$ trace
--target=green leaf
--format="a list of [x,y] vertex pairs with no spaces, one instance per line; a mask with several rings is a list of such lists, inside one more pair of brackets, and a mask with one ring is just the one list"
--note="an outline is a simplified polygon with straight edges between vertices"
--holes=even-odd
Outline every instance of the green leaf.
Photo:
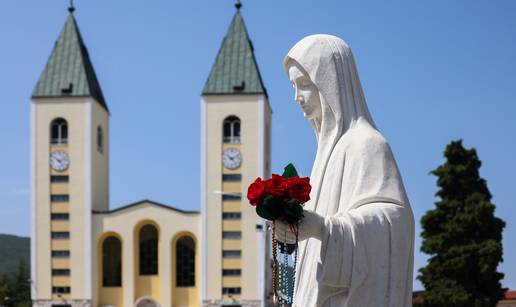
[[299,203],[299,202],[295,200],[291,200],[283,205],[283,214],[281,217],[284,221],[290,224],[295,224],[300,221],[303,216],[303,208]]
[[294,205],[292,211],[293,209],[293,211],[297,216],[302,217],[303,217],[303,207],[298,203]]
[[270,220],[272,221],[277,219],[281,216],[283,212],[282,211],[283,204],[281,200],[275,198],[269,195],[264,198],[264,199],[261,204],[257,205],[256,207],[256,211],[259,216],[265,219]]
[[273,206],[273,205],[277,200],[273,196],[269,195],[267,195],[262,201],[261,205],[267,207]]
[[298,176],[299,176],[297,171],[293,164],[291,163],[284,168],[284,172],[283,172],[282,176],[286,178],[292,178]]
[[261,217],[267,220],[273,221],[274,220],[274,216],[271,213],[266,207],[262,205],[258,205],[257,207],[256,205],[256,213]]

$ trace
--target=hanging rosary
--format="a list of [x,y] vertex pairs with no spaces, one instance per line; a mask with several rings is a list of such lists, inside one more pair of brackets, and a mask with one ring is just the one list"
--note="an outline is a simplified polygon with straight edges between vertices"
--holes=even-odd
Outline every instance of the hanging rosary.
[[[290,230],[295,236],[296,244],[287,244],[287,234],[285,231],[284,243],[278,242],[276,238],[275,222],[273,220],[272,227],[272,246],[273,260],[272,264],[273,274],[273,281],[274,305],[280,307],[288,307],[293,303],[295,284],[295,279],[298,254],[298,223],[294,224],[290,224]],[[290,259],[293,252],[293,265],[289,267],[289,257]]]
[[[288,307],[293,305],[299,241],[299,223],[302,219],[304,210],[303,207],[306,202],[310,200],[310,195],[311,187],[308,177],[300,177],[292,164],[287,164],[282,175],[272,174],[272,178],[264,180],[260,177],[256,178],[254,182],[249,185],[247,195],[250,205],[255,207],[257,215],[266,220],[272,221],[272,251],[273,257],[272,261],[273,281],[273,305],[279,307]],[[290,225],[290,231],[295,235],[295,244],[287,244],[287,234],[285,231],[283,243],[277,241],[275,220],[280,220],[285,222]]]

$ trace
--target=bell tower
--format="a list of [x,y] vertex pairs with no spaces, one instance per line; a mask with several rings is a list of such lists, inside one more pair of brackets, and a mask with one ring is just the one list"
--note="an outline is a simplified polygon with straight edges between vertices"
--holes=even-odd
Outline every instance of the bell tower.
[[202,292],[203,306],[222,306],[228,304],[246,306],[264,306],[267,294],[265,287],[268,283],[266,270],[269,266],[267,243],[268,234],[263,220],[256,215],[254,208],[249,205],[246,198],[247,187],[257,176],[268,178],[270,173],[271,109],[266,91],[255,58],[253,45],[250,39],[241,14],[241,4],[237,1],[235,14],[227,32],[203,90],[201,101],[201,174],[202,252]]
[[74,306],[91,306],[92,300],[93,260],[91,218],[92,210],[107,210],[109,199],[108,193],[109,143],[109,111],[74,16],[74,7],[70,5],[67,19],[32,95],[31,104],[31,212],[32,216],[31,253],[31,274],[33,306],[67,305]]

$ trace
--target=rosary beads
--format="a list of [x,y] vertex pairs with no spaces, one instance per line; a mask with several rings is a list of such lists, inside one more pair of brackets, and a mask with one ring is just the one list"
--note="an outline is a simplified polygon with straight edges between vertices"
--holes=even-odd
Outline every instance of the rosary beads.
[[[280,307],[289,307],[293,302],[295,283],[295,279],[298,255],[298,228],[299,224],[290,225],[290,230],[295,234],[295,240],[292,270],[289,270],[289,251],[292,253],[289,249],[289,245],[287,243],[287,234],[285,231],[283,243],[277,244],[275,224],[273,221],[272,230],[272,247],[273,259],[272,263],[273,275],[273,282],[274,304]],[[278,259],[278,251],[281,256]]]

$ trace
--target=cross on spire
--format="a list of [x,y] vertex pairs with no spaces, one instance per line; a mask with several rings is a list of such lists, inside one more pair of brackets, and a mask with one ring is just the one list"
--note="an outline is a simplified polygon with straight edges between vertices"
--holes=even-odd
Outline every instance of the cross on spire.
[[236,0],[235,7],[238,9],[236,10],[240,10],[240,9],[242,6],[241,2],[239,1],[241,0]]
[[75,10],[75,8],[74,5],[73,0],[70,0],[68,8],[68,10],[72,15]]

